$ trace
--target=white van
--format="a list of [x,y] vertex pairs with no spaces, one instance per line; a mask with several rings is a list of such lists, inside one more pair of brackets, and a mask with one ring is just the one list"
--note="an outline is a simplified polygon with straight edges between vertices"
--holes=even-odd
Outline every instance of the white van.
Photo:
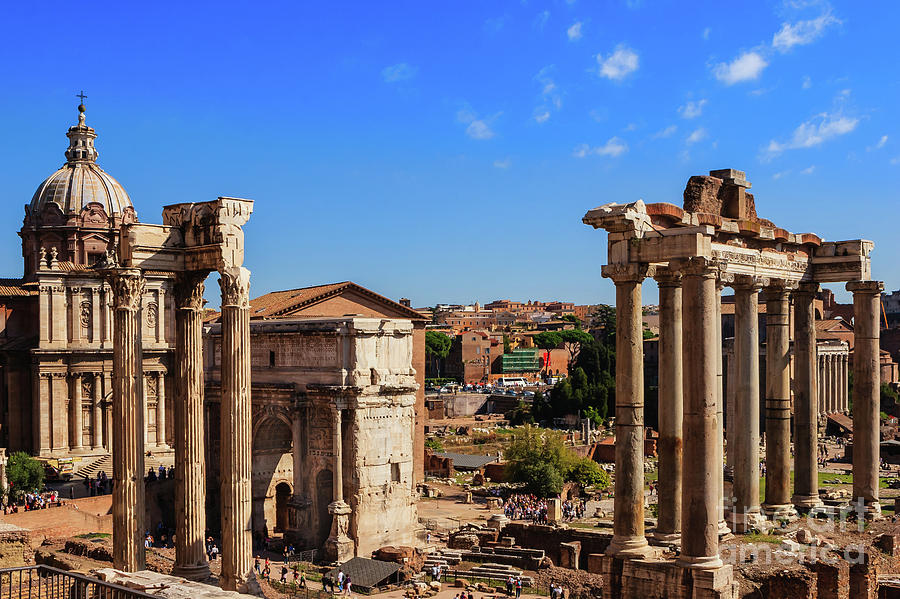
[[496,381],[496,385],[502,387],[524,387],[528,384],[524,377],[501,377]]

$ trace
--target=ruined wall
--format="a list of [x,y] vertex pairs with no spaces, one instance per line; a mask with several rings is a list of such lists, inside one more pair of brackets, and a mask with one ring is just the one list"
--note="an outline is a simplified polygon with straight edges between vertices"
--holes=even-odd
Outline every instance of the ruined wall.
[[582,529],[558,528],[550,526],[515,523],[509,523],[503,530],[500,536],[509,536],[514,537],[518,546],[526,548],[543,550],[556,566],[562,563],[561,543],[579,542],[581,545],[578,569],[587,569],[588,555],[604,553],[612,537],[611,533],[596,532]]

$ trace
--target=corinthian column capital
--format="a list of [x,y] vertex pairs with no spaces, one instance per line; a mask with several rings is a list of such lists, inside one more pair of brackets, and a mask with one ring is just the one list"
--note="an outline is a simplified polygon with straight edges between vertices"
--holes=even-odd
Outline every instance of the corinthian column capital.
[[846,290],[856,294],[880,294],[884,289],[884,283],[881,281],[851,281],[846,284]]
[[729,285],[736,290],[747,290],[752,292],[756,292],[770,284],[770,278],[751,275],[740,274],[734,276],[734,281]]
[[230,306],[239,307],[249,307],[249,299],[250,271],[243,267],[224,267],[219,271],[220,277],[219,281],[221,289],[221,295],[222,307]]
[[145,279],[139,269],[118,269],[110,272],[108,276],[109,283],[113,291],[114,301],[114,306],[116,310],[123,310],[136,311],[140,309],[145,287]]
[[205,289],[204,282],[209,272],[204,271],[190,271],[177,274],[174,289],[174,293],[176,308],[180,310],[188,310],[201,311],[203,307],[203,297]]
[[699,276],[705,278],[713,278],[717,280],[720,278],[720,262],[716,259],[697,256],[677,261],[670,262],[670,268],[680,273],[683,277],[688,276]]
[[648,264],[631,263],[626,264],[613,264],[603,265],[601,271],[603,277],[612,279],[615,284],[636,283],[641,283],[648,276],[652,276]]

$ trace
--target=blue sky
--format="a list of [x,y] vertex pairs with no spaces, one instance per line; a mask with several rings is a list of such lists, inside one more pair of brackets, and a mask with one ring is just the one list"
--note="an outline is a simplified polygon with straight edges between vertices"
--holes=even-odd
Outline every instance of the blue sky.
[[[607,251],[605,235],[580,223],[585,210],[610,201],[667,201],[679,204],[687,177],[721,167],[746,170],[760,215],[793,232],[813,231],[828,239],[874,239],[873,272],[890,290],[900,287],[897,216],[900,175],[900,76],[897,37],[900,3],[751,2],[553,1],[512,2],[14,3],[4,8],[4,58],[0,63],[0,109],[5,126],[0,161],[8,219],[0,237],[0,272],[12,277],[22,272],[18,231],[25,205],[40,182],[64,161],[65,129],[75,121],[76,91],[85,89],[88,123],[98,130],[99,163],[127,188],[143,222],[159,222],[162,205],[228,195],[255,199],[255,212],[245,230],[253,293],[350,279],[391,297],[409,296],[415,305],[497,299],[566,299],[580,303],[612,301],[615,290],[599,273]],[[646,285],[645,299],[655,299],[654,285]]]

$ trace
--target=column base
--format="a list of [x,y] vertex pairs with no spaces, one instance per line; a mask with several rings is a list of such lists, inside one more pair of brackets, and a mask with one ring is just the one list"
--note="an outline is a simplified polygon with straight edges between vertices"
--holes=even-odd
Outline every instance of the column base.
[[699,557],[687,556],[682,554],[676,559],[676,563],[682,567],[696,569],[718,569],[724,565],[722,560],[718,555],[712,556],[703,556]]
[[795,493],[791,500],[798,513],[805,513],[814,508],[822,506],[823,504],[822,500],[819,498],[818,494],[814,495],[796,495]]
[[724,537],[733,533],[727,522],[724,518],[720,519],[717,525],[717,531],[720,538]]
[[655,531],[653,534],[653,539],[659,543],[668,544],[680,544],[681,540],[681,532],[671,533],[664,533],[666,532]]
[[186,565],[180,566],[176,564],[173,568],[172,575],[181,577],[193,581],[203,581],[209,579],[211,575],[210,569],[208,563],[197,565]]
[[761,514],[758,507],[743,513],[737,512],[731,513],[729,518],[731,523],[731,527],[734,532],[740,534],[745,534],[754,530],[763,530],[766,526],[766,520]]
[[761,513],[766,517],[770,519],[781,519],[785,518],[790,519],[796,519],[798,515],[792,504],[763,504],[761,507]]
[[644,558],[654,554],[654,550],[649,545],[647,539],[643,536],[618,536],[614,535],[605,553],[607,555],[622,558]]

